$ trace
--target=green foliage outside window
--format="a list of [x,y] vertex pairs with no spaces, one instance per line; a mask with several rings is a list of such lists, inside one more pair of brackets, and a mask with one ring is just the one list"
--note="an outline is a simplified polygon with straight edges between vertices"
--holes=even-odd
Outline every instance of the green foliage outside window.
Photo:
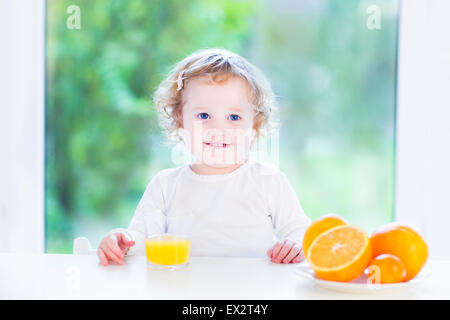
[[[151,102],[151,94],[172,65],[193,51],[208,47],[223,47],[243,55],[265,72],[279,97],[280,133],[280,167],[289,177],[307,214],[313,219],[328,212],[336,212],[369,230],[392,219],[394,146],[395,84],[397,17],[396,1],[298,1],[220,0],[165,1],[131,0],[47,0],[46,69],[46,252],[71,253],[73,237],[88,236],[94,245],[112,228],[127,226],[147,183],[156,172],[164,168],[176,166],[171,162],[171,148],[164,143]],[[366,26],[366,7],[372,4],[379,5],[382,15],[382,30],[369,30]],[[69,29],[66,24],[70,4],[80,7],[80,29]]]

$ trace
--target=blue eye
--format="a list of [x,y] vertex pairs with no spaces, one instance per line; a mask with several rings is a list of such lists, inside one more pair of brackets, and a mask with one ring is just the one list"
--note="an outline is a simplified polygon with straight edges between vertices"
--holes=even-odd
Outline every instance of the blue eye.
[[233,114],[229,116],[230,120],[235,121],[240,119],[240,116],[235,114]]
[[197,116],[198,118],[203,119],[208,119],[209,117],[210,116],[206,113],[199,113]]

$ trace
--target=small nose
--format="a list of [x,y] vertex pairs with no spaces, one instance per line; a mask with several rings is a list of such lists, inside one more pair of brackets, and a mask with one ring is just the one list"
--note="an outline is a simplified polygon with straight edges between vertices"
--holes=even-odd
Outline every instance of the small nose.
[[210,138],[215,140],[218,141],[222,141],[225,139],[227,130],[228,130],[228,123],[224,120],[219,120],[215,120],[210,122],[206,128],[206,132],[205,132]]
[[209,124],[211,124],[211,128],[218,129],[216,130],[223,131],[223,133],[226,129],[228,125],[228,123],[227,119],[224,118],[226,117],[217,117]]

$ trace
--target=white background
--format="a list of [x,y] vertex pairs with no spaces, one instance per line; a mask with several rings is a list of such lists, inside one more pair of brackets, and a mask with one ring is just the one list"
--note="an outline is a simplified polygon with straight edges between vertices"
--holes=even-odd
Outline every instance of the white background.
[[[450,205],[448,200],[450,193],[450,1],[444,0],[402,0],[399,41],[396,177],[395,214],[396,220],[414,224],[422,231],[430,247],[430,257],[436,259],[450,259],[450,230]],[[43,252],[44,248],[44,59],[44,0],[0,0],[0,208],[0,251]]]

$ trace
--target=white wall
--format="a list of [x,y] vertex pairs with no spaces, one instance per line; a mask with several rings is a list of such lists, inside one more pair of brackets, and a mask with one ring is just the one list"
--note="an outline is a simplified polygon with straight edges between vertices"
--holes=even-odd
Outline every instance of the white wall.
[[442,0],[402,0],[400,26],[397,125],[397,151],[396,220],[414,224],[422,231],[429,245],[431,259],[450,259],[450,109],[450,1]]
[[43,194],[44,182],[44,31],[44,0],[0,0],[0,188],[0,252],[20,251],[27,252],[44,252],[44,218],[43,214],[44,202]]

